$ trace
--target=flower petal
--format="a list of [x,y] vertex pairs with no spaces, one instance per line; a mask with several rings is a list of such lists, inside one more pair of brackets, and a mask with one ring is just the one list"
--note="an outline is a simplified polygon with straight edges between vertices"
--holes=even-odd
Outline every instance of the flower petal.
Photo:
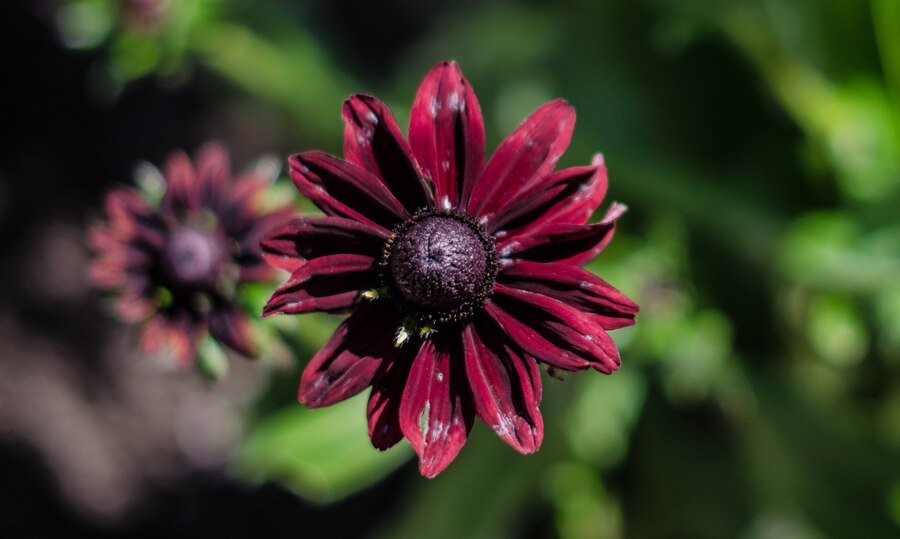
[[608,375],[619,368],[620,360],[615,344],[602,328],[587,315],[557,300],[542,295],[497,284],[491,301],[485,303],[486,310],[494,319],[505,333],[525,352],[539,360],[564,370],[581,370],[591,367]]
[[188,155],[181,151],[176,151],[169,157],[164,167],[164,176],[166,180],[166,191],[163,198],[163,206],[170,213],[184,210],[195,211],[201,207],[201,193],[196,187],[196,173]]
[[160,313],[148,320],[142,331],[140,339],[141,346],[146,353],[153,355],[164,355],[170,357],[181,366],[187,366],[193,363],[196,357],[196,343],[201,333],[201,329],[187,312],[178,312],[174,313]]
[[539,108],[500,144],[474,186],[468,204],[468,212],[484,220],[488,226],[496,217],[497,210],[503,205],[526,191],[534,182],[551,173],[570,142],[575,122],[575,110],[562,99],[545,104]]
[[502,439],[517,451],[525,454],[534,452],[540,447],[543,435],[543,420],[538,408],[541,398],[541,386],[540,371],[535,360],[503,345],[494,333],[494,329],[483,325],[477,331],[474,325],[470,325],[463,331],[463,344],[466,372],[472,393],[477,414]]
[[322,152],[314,151],[293,155],[289,158],[290,168],[290,175],[299,192],[313,202],[328,215],[345,217],[376,226],[380,226],[388,230],[410,216],[409,212],[402,206],[379,178],[370,172]]
[[399,418],[402,431],[418,455],[420,472],[427,477],[434,477],[449,465],[464,445],[473,422],[474,413],[471,409],[471,399],[465,377],[462,354],[458,342],[453,343],[448,335],[437,333],[423,343],[411,367],[401,401]]
[[328,312],[339,312],[347,309],[360,302],[362,290],[376,287],[375,258],[360,255],[342,254],[321,257],[308,261],[297,269],[286,282],[276,289],[263,311],[263,318],[277,313],[296,314],[315,311]]
[[387,106],[373,96],[357,94],[345,101],[342,114],[345,123],[344,142],[344,156],[347,161],[377,175],[411,214],[422,208],[433,206],[431,193],[393,116]]
[[466,200],[483,166],[485,135],[484,125],[479,103],[473,90],[455,62],[444,61],[432,68],[421,83],[411,110],[409,132],[410,146],[418,162],[430,177],[435,190],[435,198],[439,206],[450,207],[465,206],[460,202]]
[[540,227],[526,235],[522,234],[503,239],[497,246],[501,258],[523,259],[541,262],[562,262],[575,265],[581,265],[593,259],[606,247],[613,238],[616,220],[628,209],[622,204],[614,203],[602,221],[589,225],[576,225],[561,223],[554,223]]
[[155,263],[156,257],[152,250],[135,245],[134,241],[123,241],[116,238],[111,230],[101,223],[88,229],[88,243],[97,256],[88,264],[88,278],[91,284],[99,289],[113,290],[127,285],[138,275],[145,275]]
[[255,167],[248,169],[235,178],[228,188],[221,193],[217,201],[216,212],[227,230],[241,231],[251,227],[258,216],[266,210],[266,193],[275,181],[278,173],[276,167],[271,165],[257,164]]
[[246,357],[256,357],[258,353],[257,345],[254,341],[254,335],[253,328],[247,315],[234,304],[227,304],[214,306],[207,316],[207,324],[210,334],[218,341]]
[[399,414],[402,394],[405,387],[410,366],[414,360],[418,349],[414,346],[408,345],[401,348],[393,348],[394,354],[383,361],[372,383],[372,387],[367,406],[367,415],[369,427],[369,435],[374,447],[380,450],[386,450],[393,446],[403,438],[403,434],[399,420]]
[[194,189],[199,193],[201,203],[212,209],[218,209],[220,200],[228,193],[226,188],[230,181],[231,175],[231,163],[227,150],[219,143],[206,143],[198,152],[195,159],[196,167],[196,185]]
[[552,223],[585,224],[604,198],[607,190],[607,172],[602,155],[596,155],[591,166],[568,168],[549,175],[529,189],[529,196],[516,197],[498,210],[498,215],[488,232],[494,233],[502,227],[506,231],[500,233],[504,238],[513,237]]
[[109,219],[107,223],[101,226],[108,230],[109,235],[117,241],[132,243],[135,247],[153,250],[160,249],[164,243],[164,236],[163,231],[165,227],[157,211],[150,207],[137,190],[127,187],[116,187],[109,191],[104,200],[104,208]]
[[398,312],[387,302],[363,304],[342,323],[322,349],[313,357],[303,372],[298,397],[299,401],[311,408],[328,406],[356,395],[371,383],[382,362],[396,354],[390,337],[400,322]]
[[264,236],[277,226],[282,225],[296,215],[296,209],[292,207],[281,207],[270,212],[255,215],[250,226],[242,230],[239,235],[232,236],[237,240],[239,251],[235,257],[240,269],[239,282],[258,282],[271,279],[274,273],[271,267],[264,261],[261,240]]
[[361,254],[373,257],[378,257],[388,236],[380,229],[353,220],[337,217],[306,217],[292,220],[270,231],[261,242],[264,257],[268,263],[277,268],[294,271],[307,260],[340,253]]
[[584,312],[592,314],[603,329],[616,329],[634,324],[639,307],[613,286],[586,270],[569,264],[553,263],[542,263],[522,260],[513,263],[501,269],[497,279],[499,283],[515,288],[545,295],[563,302]]
[[127,323],[136,323],[146,319],[155,312],[157,306],[155,302],[151,300],[150,292],[145,285],[143,286],[136,284],[136,281],[146,281],[146,279],[139,279],[133,276],[119,294],[114,303],[114,310],[119,319]]

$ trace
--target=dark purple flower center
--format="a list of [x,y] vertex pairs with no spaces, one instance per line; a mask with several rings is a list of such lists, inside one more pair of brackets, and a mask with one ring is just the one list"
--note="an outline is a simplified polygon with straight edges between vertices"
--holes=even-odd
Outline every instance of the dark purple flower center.
[[173,287],[180,288],[206,288],[213,287],[223,271],[227,255],[224,239],[217,231],[189,226],[185,226],[175,230],[169,237],[163,251],[162,261],[163,271]]
[[492,288],[496,267],[493,242],[479,225],[467,217],[444,211],[432,211],[418,214],[399,227],[386,246],[383,281],[394,289],[404,302],[417,311],[424,322],[445,322],[458,320],[470,315],[475,308],[480,306]]

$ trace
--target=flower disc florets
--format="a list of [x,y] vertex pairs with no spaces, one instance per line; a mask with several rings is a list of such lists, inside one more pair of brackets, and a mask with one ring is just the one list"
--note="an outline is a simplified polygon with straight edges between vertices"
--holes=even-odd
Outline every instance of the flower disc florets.
[[176,289],[213,289],[223,271],[229,256],[225,238],[220,230],[193,226],[182,226],[174,231],[166,242],[162,255],[162,268],[168,285]]
[[385,244],[380,265],[382,285],[393,291],[394,296],[412,310],[423,324],[456,322],[470,317],[483,303],[493,286],[497,268],[494,243],[482,226],[467,216],[450,210],[427,210],[418,213],[395,230]]

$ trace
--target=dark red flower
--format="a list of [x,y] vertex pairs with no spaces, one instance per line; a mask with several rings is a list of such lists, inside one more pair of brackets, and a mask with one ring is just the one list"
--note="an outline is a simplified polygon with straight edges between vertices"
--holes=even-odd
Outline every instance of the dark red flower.
[[291,278],[275,291],[263,314],[354,311],[303,372],[298,400],[314,408],[333,404],[372,386],[368,408],[370,437],[377,448],[386,449],[406,437],[420,457],[420,471],[431,478],[445,468],[462,449],[476,414],[513,448],[527,454],[540,448],[542,433],[540,364],[567,372],[591,368],[609,374],[620,366],[619,353],[606,331],[633,324],[639,307],[610,285],[579,267],[597,255],[612,239],[616,220],[626,208],[615,203],[599,222],[587,223],[607,192],[607,171],[599,155],[591,165],[553,171],[570,140],[576,115],[567,102],[558,99],[539,108],[499,145],[492,158],[484,165],[484,126],[477,98],[455,63],[443,62],[427,73],[412,106],[408,143],[385,104],[368,95],[354,95],[343,104],[345,161],[317,151],[290,156],[291,177],[300,193],[314,202],[327,216],[297,219],[275,230],[262,241],[266,258],[272,265],[292,272]]
[[160,201],[152,202],[138,190],[128,187],[118,187],[111,190],[105,200],[106,220],[92,226],[88,233],[89,243],[97,255],[89,269],[90,280],[96,287],[116,292],[115,311],[122,321],[144,324],[140,342],[148,353],[167,352],[182,364],[189,364],[195,359],[198,339],[208,332],[217,340],[242,355],[251,357],[257,354],[248,317],[234,302],[235,287],[240,284],[271,279],[275,274],[263,260],[258,241],[268,230],[287,221],[292,212],[286,208],[271,212],[263,211],[261,197],[272,179],[258,172],[252,172],[232,180],[228,155],[222,147],[211,143],[201,150],[194,165],[184,153],[176,153],[169,158],[164,171],[164,191]]

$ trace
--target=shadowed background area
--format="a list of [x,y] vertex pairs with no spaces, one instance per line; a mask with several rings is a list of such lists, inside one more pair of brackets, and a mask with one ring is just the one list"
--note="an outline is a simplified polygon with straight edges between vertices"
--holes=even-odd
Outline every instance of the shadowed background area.
[[[747,538],[896,537],[900,532],[900,95],[900,4],[893,0],[719,0],[509,1],[503,2],[216,0],[11,0],[0,4],[0,57],[5,70],[0,177],[0,537],[185,535],[374,537]],[[623,369],[609,377],[590,372],[557,381],[544,376],[545,446],[533,456],[517,455],[479,424],[456,462],[434,481],[420,478],[407,443],[382,454],[369,446],[361,398],[313,412],[295,403],[298,372],[337,324],[336,317],[313,315],[272,321],[295,358],[252,363],[233,358],[228,376],[215,384],[137,352],[135,333],[112,320],[103,297],[86,285],[84,226],[96,217],[105,189],[129,181],[142,160],[159,165],[173,148],[194,151],[210,138],[226,143],[238,169],[261,157],[311,149],[341,152],[340,103],[352,92],[367,91],[385,99],[403,127],[418,83],[432,64],[454,57],[477,92],[485,118],[489,151],[540,103],[565,97],[579,113],[573,141],[560,166],[583,164],[602,151],[610,171],[610,199],[629,204],[612,245],[589,266],[643,307],[636,326],[613,333],[622,351]],[[294,196],[284,180],[273,191]]]

